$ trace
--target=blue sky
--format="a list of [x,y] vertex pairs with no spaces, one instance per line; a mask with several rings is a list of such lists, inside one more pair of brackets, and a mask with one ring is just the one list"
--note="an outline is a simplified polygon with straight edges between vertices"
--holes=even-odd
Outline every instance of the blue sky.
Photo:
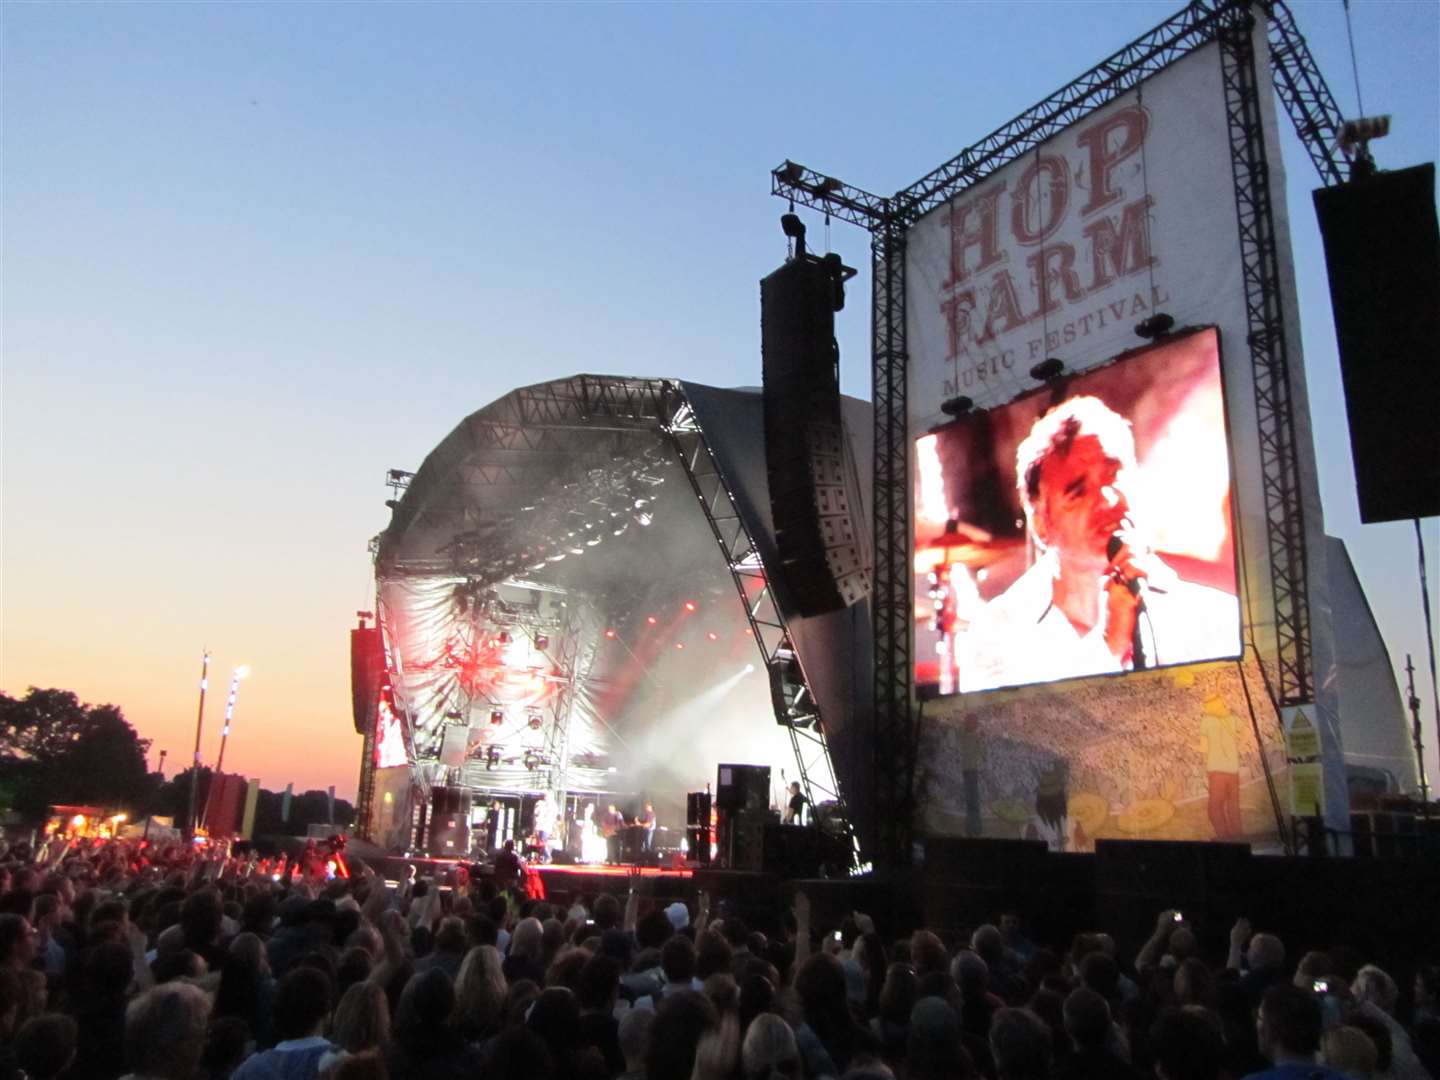
[[[386,524],[384,469],[413,467],[462,417],[515,387],[581,371],[682,377],[726,386],[759,383],[758,281],[785,253],[767,173],[787,156],[881,193],[903,186],[1170,14],[1171,3],[1058,3],[662,5],[6,4],[0,12],[3,82],[3,647],[0,686],[59,685],[118,705],[177,762],[187,758],[200,647],[215,651],[214,682],[250,662],[227,760],[267,782],[354,787],[359,745],[348,729],[347,628],[374,597],[365,542]],[[1425,664],[1411,526],[1358,526],[1324,270],[1308,192],[1318,181],[1286,124],[1286,162],[1305,348],[1328,531],[1346,538],[1398,667],[1407,649]],[[1440,141],[1440,4],[1355,1],[1352,8],[1366,110],[1394,114],[1393,136],[1376,146],[1382,167],[1434,160]],[[831,242],[861,273],[841,320],[843,389],[869,397],[867,236],[837,222]],[[1292,7],[1344,111],[1356,111],[1342,7],[1331,0]],[[1440,536],[1427,522],[1434,600]],[[811,214],[812,242],[824,247],[824,224]]]

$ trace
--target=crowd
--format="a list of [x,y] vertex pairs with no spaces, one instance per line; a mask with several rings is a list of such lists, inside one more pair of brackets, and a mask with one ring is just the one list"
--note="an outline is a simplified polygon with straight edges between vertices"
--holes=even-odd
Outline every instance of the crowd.
[[316,859],[285,866],[115,841],[11,847],[0,860],[0,1077],[34,1080],[340,1080],[480,1078],[484,1080],[875,1080],[1132,1080],[1440,1078],[1440,967],[1418,963],[1413,985],[1403,986],[1345,946],[1306,952],[1238,921],[1226,956],[1203,957],[1195,931],[1173,911],[1160,912],[1154,933],[1135,957],[1123,956],[1100,928],[1063,943],[1029,941],[1019,920],[1009,915],[948,940],[925,928],[887,939],[864,914],[852,913],[837,926],[817,925],[803,892],[791,909],[745,920],[724,906],[641,897],[633,879],[627,896],[600,894],[565,906],[460,874],[442,882],[412,874],[391,885],[353,858],[346,878]]

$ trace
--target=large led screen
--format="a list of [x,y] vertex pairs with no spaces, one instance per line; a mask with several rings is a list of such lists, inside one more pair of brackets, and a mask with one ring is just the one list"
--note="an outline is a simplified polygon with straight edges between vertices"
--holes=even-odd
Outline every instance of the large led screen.
[[962,416],[917,440],[915,478],[916,684],[921,696],[972,692],[1148,669],[1239,656],[1241,629],[1231,505],[1231,476],[1217,330],[1210,328],[1185,333],[1080,374],[1061,379],[1002,406]]

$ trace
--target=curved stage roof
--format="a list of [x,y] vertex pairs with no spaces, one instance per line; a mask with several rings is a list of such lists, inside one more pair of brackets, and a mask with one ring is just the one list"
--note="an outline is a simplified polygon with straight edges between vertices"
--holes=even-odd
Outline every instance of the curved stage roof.
[[[514,390],[464,419],[428,456],[396,504],[391,523],[380,537],[375,567],[396,708],[404,720],[407,755],[422,783],[440,782],[442,755],[471,787],[522,792],[563,788],[670,803],[714,779],[717,762],[770,764],[774,788],[794,774],[794,749],[775,717],[764,659],[748,624],[726,553],[690,484],[676,432],[699,430],[740,521],[751,540],[823,718],[837,780],[855,816],[871,685],[869,605],[801,618],[780,580],[765,469],[762,396],[758,390],[728,390],[669,380],[580,375]],[[870,490],[870,405],[848,397],[843,404],[848,447],[862,492]]]

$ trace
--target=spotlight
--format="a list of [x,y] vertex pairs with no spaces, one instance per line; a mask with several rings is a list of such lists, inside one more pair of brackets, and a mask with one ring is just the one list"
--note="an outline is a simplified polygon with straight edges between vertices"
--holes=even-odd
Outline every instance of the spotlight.
[[684,643],[678,642],[673,646],[678,650],[682,650],[685,648]]
[[1165,312],[1157,312],[1134,327],[1134,332],[1139,336],[1147,340],[1156,340],[1168,333],[1174,328],[1175,322],[1174,318]]
[[713,632],[707,632],[706,636],[708,640],[713,641],[718,640],[718,634],[712,631]]
[[974,404],[973,399],[967,396],[961,395],[942,401],[940,408],[941,412],[952,417],[958,417],[970,411]]
[[533,730],[539,730],[543,724],[543,719],[541,715],[537,714],[531,714],[528,718],[528,726]]
[[495,726],[503,724],[505,717],[503,710],[493,710],[490,715],[490,723]]
[[743,670],[745,674],[753,673],[755,669],[755,665],[752,663],[748,663]]
[[1057,378],[1064,372],[1065,366],[1063,361],[1052,357],[1045,360],[1030,369],[1030,376],[1034,379],[1041,382],[1049,382]]
[[606,629],[604,632],[604,636],[609,639],[614,639],[616,636],[616,631],[612,629]]
[[683,606],[686,611],[692,613],[697,610],[697,604],[693,601],[686,601]]
[[550,643],[548,636],[544,634],[536,635],[534,642],[536,649],[542,650],[547,649]]
[[648,625],[656,625],[658,621],[657,617],[653,615],[650,615],[645,618]]

